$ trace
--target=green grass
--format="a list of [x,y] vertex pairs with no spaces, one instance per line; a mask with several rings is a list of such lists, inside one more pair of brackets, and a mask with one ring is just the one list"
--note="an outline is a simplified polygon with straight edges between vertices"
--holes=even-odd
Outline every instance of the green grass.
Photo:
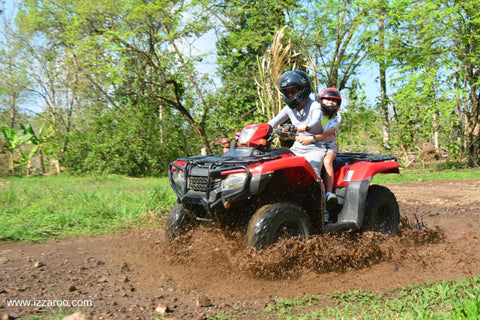
[[[331,295],[326,297],[304,297],[300,300],[292,301],[281,300],[264,310],[278,319],[375,319],[382,320],[401,319],[480,319],[480,276],[475,278],[456,281],[443,281],[435,283],[426,283],[422,285],[414,285],[399,289],[390,291],[385,294],[379,293],[364,292],[359,290]],[[322,308],[314,307],[315,301],[328,305],[335,305]]]
[[207,319],[267,319],[290,320],[338,319],[347,320],[353,319],[362,320],[426,319],[433,320],[480,320],[480,276],[469,279],[465,278],[458,281],[444,281],[433,283],[418,284],[382,293],[375,293],[358,290],[325,296],[305,296],[296,300],[277,299],[275,303],[258,312],[246,312],[241,316],[222,312],[211,316]]
[[379,184],[392,183],[404,183],[415,182],[420,180],[425,181],[448,180],[457,180],[480,179],[480,171],[478,168],[476,169],[448,170],[449,171],[436,171],[432,172],[428,171],[408,170],[404,170],[400,169],[400,174],[379,174],[373,177],[373,183]]
[[134,226],[144,226],[162,223],[161,217],[172,207],[176,199],[168,184],[168,180],[164,178],[159,179],[151,178],[133,179],[120,176],[84,177],[51,176],[47,177],[0,178],[0,241],[41,241],[52,238],[60,238],[83,235],[91,235],[106,234]]

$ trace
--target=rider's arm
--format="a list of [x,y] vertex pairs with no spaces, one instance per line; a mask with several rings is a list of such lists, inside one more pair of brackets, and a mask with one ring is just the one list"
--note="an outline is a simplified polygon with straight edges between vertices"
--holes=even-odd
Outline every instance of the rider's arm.
[[312,136],[312,142],[310,143],[315,143],[318,141],[323,140],[333,135],[336,135],[339,128],[341,122],[341,118],[337,116],[328,121],[326,130],[319,134]]
[[268,122],[269,125],[273,128],[275,128],[283,123],[287,120],[289,119],[289,117],[287,113],[285,108],[283,108],[275,117]]
[[309,123],[304,126],[298,126],[297,128],[298,132],[301,132],[310,131],[311,128],[314,128],[318,126],[321,126],[321,109],[319,108],[312,108],[311,112],[311,116],[312,122]]
[[309,123],[307,127],[310,128],[314,128],[318,126],[321,126],[321,109],[319,108],[314,108],[316,109],[312,110],[312,116],[313,122]]
[[335,128],[330,128],[325,131],[319,134],[313,135],[312,135],[311,139],[311,143],[315,143],[318,141],[323,140],[330,136],[335,134]]

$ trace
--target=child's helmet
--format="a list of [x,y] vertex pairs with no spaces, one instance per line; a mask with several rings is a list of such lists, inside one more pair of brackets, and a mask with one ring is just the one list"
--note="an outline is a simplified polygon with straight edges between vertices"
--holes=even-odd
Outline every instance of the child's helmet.
[[221,141],[221,145],[226,148],[230,148],[230,139],[226,138],[223,138]]
[[[318,96],[320,105],[321,105],[322,111],[331,116],[333,113],[339,109],[342,101],[341,95],[339,93],[337,89],[333,88],[328,88],[321,90]],[[337,102],[336,106],[327,106],[323,104],[323,100],[324,98],[331,99],[335,99]]]

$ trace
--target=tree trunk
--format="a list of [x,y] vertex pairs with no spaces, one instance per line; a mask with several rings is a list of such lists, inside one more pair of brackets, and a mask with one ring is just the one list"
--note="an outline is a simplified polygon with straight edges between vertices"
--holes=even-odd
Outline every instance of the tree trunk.
[[10,100],[9,104],[10,108],[10,127],[14,129],[15,129],[16,117],[16,105],[15,98],[13,94],[10,94]]
[[43,148],[40,148],[39,151],[39,155],[41,170],[42,174],[45,174],[46,172],[45,164],[44,161]]
[[12,54],[10,46],[9,36],[7,32],[9,28],[6,22],[4,22],[4,26],[3,30],[5,33],[5,44],[4,46],[6,50],[7,56],[7,60],[8,74],[6,75],[7,79],[7,90],[9,93],[9,101],[8,103],[10,111],[10,127],[15,129],[17,108],[16,105],[17,92],[15,86],[14,73],[13,68],[14,62],[12,58]]
[[[386,64],[385,59],[381,58],[379,65],[380,78],[381,102],[380,102],[383,115],[383,145],[385,149],[390,149],[390,126],[388,110],[388,101],[386,81]],[[379,14],[378,30],[379,44],[380,51],[382,58],[385,52],[384,36],[385,38],[385,13],[383,8],[381,8]]]
[[438,129],[439,129],[437,118],[437,114],[433,112],[432,116],[432,120],[434,132],[433,136],[434,144],[435,151],[438,153],[440,152],[439,137],[439,133]]
[[27,159],[26,166],[26,175],[29,176],[30,176],[32,164],[31,166],[31,159]]
[[13,151],[10,151],[9,154],[9,168],[13,176],[14,172],[15,174],[14,168],[14,164]]
[[478,167],[480,158],[480,125],[479,121],[478,106],[476,111],[475,109],[474,112],[468,112],[466,115],[465,137],[467,146],[468,158],[468,162],[470,166]]
[[456,100],[455,113],[457,117],[456,124],[456,138],[459,149],[459,158],[462,159],[462,157],[463,151],[465,147],[463,141],[462,121],[463,116],[461,115],[463,114],[461,108],[462,103],[461,98],[459,93],[460,91],[460,84],[459,73],[459,69],[457,66],[456,73],[456,77],[455,88],[457,93],[456,94]]
[[466,79],[470,87],[470,100],[465,113],[465,135],[466,147],[468,154],[468,162],[470,166],[478,167],[480,160],[480,97],[476,95],[479,92],[477,68],[471,62],[467,62],[464,67],[466,72]]

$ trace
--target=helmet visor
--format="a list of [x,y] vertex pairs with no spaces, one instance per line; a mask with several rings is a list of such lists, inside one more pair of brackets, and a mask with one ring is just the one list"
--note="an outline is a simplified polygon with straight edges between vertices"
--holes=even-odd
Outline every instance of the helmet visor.
[[288,87],[282,90],[282,92],[287,99],[295,98],[298,93],[299,93],[300,89],[300,87],[296,86],[292,86],[294,87]]

